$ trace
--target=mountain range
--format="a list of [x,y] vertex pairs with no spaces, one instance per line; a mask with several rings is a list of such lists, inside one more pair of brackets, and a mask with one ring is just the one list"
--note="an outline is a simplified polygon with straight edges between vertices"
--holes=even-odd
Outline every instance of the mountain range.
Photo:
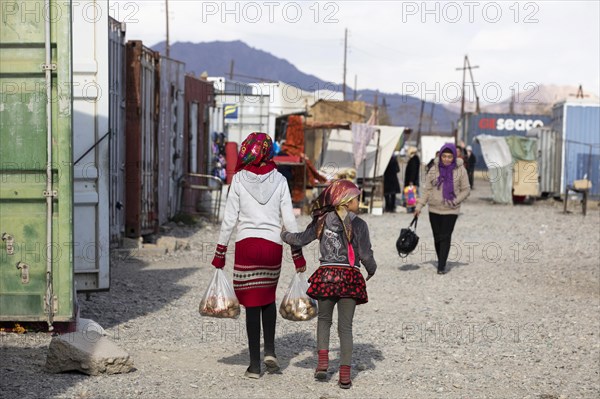
[[[185,63],[187,72],[199,76],[205,72],[210,76],[230,76],[233,61],[233,79],[240,82],[281,81],[307,91],[326,88],[332,90],[342,91],[342,84],[325,81],[314,75],[301,71],[288,61],[277,57],[265,51],[251,47],[241,41],[215,41],[201,43],[177,42],[170,45],[170,57]],[[553,103],[576,93],[577,87],[567,86],[542,85],[517,95],[511,107],[511,98],[496,104],[481,104],[481,111],[508,113],[512,106],[514,113],[536,114],[550,112]],[[378,99],[379,106],[385,108],[390,124],[417,129],[421,107],[421,99],[397,93],[390,93],[369,89],[356,91],[356,99],[372,104]],[[460,103],[444,104],[425,102],[423,108],[422,131],[443,132],[448,133],[452,131],[460,115]],[[165,55],[165,42],[160,42],[151,48]],[[354,99],[354,92],[352,88],[347,88],[347,99]],[[466,103],[465,111],[474,111],[475,105]]]
[[[342,85],[338,83],[325,81],[314,75],[302,72],[286,60],[259,49],[253,48],[241,41],[217,41],[203,43],[177,42],[170,45],[170,57],[185,63],[187,72],[192,73],[197,76],[205,72],[210,76],[230,76],[231,60],[234,60],[234,80],[242,82],[281,81],[295,86],[303,90],[312,91],[316,88],[342,91]],[[356,91],[356,99],[374,105],[376,94],[380,106],[384,105],[392,125],[403,126],[417,129],[421,105],[420,99],[413,97],[395,93],[389,93],[368,89]],[[424,113],[422,125],[423,130],[450,132],[459,115],[456,111],[448,109],[440,104],[426,103],[424,107]],[[151,48],[165,55],[165,42],[160,42]],[[353,99],[354,93],[352,88],[347,88],[347,99]]]

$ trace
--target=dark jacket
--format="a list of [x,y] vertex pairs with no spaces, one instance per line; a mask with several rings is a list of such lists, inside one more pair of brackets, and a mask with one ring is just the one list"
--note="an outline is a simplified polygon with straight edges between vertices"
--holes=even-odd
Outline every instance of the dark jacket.
[[405,173],[404,186],[408,186],[411,181],[414,185],[418,187],[420,184],[420,171],[421,165],[419,156],[415,154],[415,155],[410,158],[407,164]]
[[476,161],[477,160],[475,155],[474,155],[472,151],[471,154],[467,159],[466,166],[467,170],[469,173],[473,173],[475,169]]
[[396,157],[392,157],[384,173],[384,194],[395,194],[400,192],[400,186],[397,174],[401,171],[400,170]]
[[[347,246],[347,240],[343,230],[342,223],[339,218],[334,212],[330,212],[326,217],[325,225],[322,236],[320,240],[320,261],[321,265],[349,265]],[[370,242],[368,226],[365,221],[358,217],[354,213],[349,212],[352,228],[352,245],[355,256],[355,261],[353,266],[360,267],[360,262],[364,266],[370,276],[374,274],[377,268]],[[292,233],[285,231],[280,234],[283,241],[293,246],[304,246],[317,239],[316,230],[316,224],[314,221],[309,224],[304,232],[296,233]]]

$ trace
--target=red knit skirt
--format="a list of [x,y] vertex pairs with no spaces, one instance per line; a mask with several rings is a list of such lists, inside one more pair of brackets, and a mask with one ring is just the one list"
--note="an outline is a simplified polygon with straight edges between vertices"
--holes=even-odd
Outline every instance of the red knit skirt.
[[233,287],[240,304],[246,307],[251,307],[267,305],[275,301],[277,284],[280,274],[282,259],[282,245],[260,238],[247,238],[236,243],[235,248],[235,256],[233,278]]
[[352,298],[356,300],[358,304],[368,303],[368,299],[365,280],[357,267],[345,266],[327,266],[325,265],[318,268],[311,276],[308,280],[309,284],[307,295],[315,299],[336,298]]

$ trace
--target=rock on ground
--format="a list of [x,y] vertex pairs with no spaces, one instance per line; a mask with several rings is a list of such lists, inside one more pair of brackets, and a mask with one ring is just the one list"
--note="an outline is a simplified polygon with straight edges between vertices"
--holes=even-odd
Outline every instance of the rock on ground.
[[133,361],[129,354],[105,337],[94,331],[88,331],[86,332],[77,332],[60,335],[52,338],[49,346],[45,368],[52,373],[57,373],[76,370],[89,375],[112,374],[127,373],[133,369]]

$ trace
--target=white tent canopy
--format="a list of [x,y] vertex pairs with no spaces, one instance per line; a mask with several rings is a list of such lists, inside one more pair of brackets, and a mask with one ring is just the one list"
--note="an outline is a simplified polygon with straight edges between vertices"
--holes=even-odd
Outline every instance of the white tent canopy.
[[[357,171],[357,178],[363,178],[363,171],[366,166],[366,177],[371,179],[374,175],[374,171],[376,177],[382,176],[391,158],[397,144],[400,139],[405,128],[393,126],[373,126],[378,130],[368,144],[366,151],[366,165],[360,165]],[[333,176],[339,171],[343,169],[355,167],[353,148],[353,136],[351,130],[339,129],[333,129],[330,133],[326,146],[324,160],[320,170],[321,173],[329,177]],[[379,137],[379,150],[377,156],[378,160],[376,170],[375,170],[375,158],[377,147],[378,135]]]
[[488,135],[479,135],[474,138],[480,143],[484,160],[488,169],[488,180],[490,181],[493,199],[495,203],[512,204],[512,196],[513,176],[512,165],[513,159],[505,137],[500,137]]
[[440,150],[443,145],[447,143],[454,143],[454,138],[450,136],[421,136],[421,162],[427,164],[431,159],[435,158],[435,153]]
[[480,143],[484,160],[488,169],[502,167],[512,164],[512,156],[509,147],[504,136],[500,137],[482,134],[475,137],[476,141]]

